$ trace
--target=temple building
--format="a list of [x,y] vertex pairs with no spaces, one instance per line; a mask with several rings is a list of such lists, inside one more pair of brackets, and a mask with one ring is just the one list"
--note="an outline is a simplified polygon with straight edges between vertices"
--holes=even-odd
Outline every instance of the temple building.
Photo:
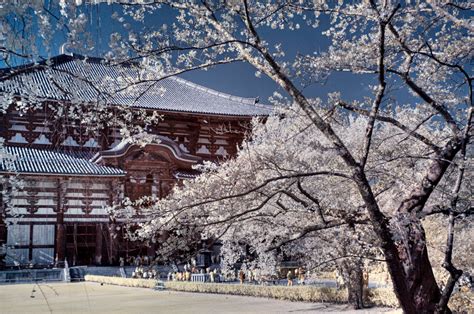
[[[144,247],[127,241],[106,209],[127,197],[134,201],[142,196],[165,197],[180,180],[193,179],[198,173],[192,167],[205,160],[220,161],[235,155],[252,118],[256,116],[266,117],[270,112],[270,107],[259,104],[257,100],[232,96],[174,77],[156,80],[157,74],[149,69],[141,69],[130,63],[111,64],[101,59],[65,54],[34,64],[0,70],[0,93],[3,103],[10,104],[0,115],[0,138],[4,139],[0,162],[3,195],[11,195],[11,199],[0,199],[0,246],[6,247],[7,255],[2,259],[5,265],[33,264],[42,265],[67,260],[70,265],[116,265],[120,257],[137,254],[154,255],[154,245]],[[143,143],[128,140],[120,127],[121,120],[140,127],[155,136],[154,140]],[[15,192],[8,182],[17,178],[22,186]],[[95,110],[94,116],[86,116]],[[158,114],[159,118],[149,120]]]

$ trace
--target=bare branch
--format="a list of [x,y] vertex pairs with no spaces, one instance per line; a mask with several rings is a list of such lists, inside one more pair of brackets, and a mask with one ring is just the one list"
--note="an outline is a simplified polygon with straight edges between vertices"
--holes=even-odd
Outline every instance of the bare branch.
[[[434,150],[435,151],[439,151],[440,147],[436,145],[427,138],[414,130],[412,130],[408,127],[404,125],[394,118],[377,114],[376,119],[383,122],[389,123],[395,126],[403,131],[408,135],[422,142]],[[355,107],[343,101],[340,101],[336,104],[347,110],[358,113],[365,116],[369,116],[370,112],[364,109]]]
[[[376,96],[372,105],[372,107],[368,117],[370,118],[367,123],[365,136],[364,145],[362,153],[362,157],[360,163],[361,168],[364,169],[369,155],[373,131],[376,118],[378,111],[383,99],[386,86],[385,77],[385,67],[384,63],[385,47],[385,33],[386,23],[383,21],[379,21],[379,43],[378,50],[379,48],[378,71],[378,78],[379,84]],[[392,16],[396,11],[395,9]]]
[[[430,96],[418,85],[414,82],[407,72],[403,73],[399,71],[392,69],[387,69],[387,71],[395,74],[402,78],[409,87],[413,91],[422,99],[427,103],[433,108],[443,117],[450,127],[454,135],[458,134],[459,129],[454,119],[447,109],[441,104],[437,102]],[[401,37],[399,33],[390,21],[387,25],[391,32],[395,37],[400,44],[406,54],[407,54],[410,59],[414,52],[410,49]]]
[[308,192],[304,189],[300,180],[297,181],[297,186],[300,192],[309,199],[316,205],[318,215],[322,222],[325,224],[327,223],[323,215],[321,207],[319,201],[316,197],[314,197]]
[[362,220],[348,221],[331,221],[326,223],[322,225],[315,225],[309,226],[303,229],[303,230],[287,239],[282,241],[276,245],[270,247],[266,251],[271,251],[279,248],[285,245],[290,243],[301,239],[310,233],[324,230],[351,224],[351,225],[356,224],[366,224],[370,222],[367,218]]
[[186,210],[200,206],[226,200],[239,198],[258,191],[269,184],[278,181],[287,179],[318,176],[324,175],[340,177],[348,179],[353,179],[346,174],[328,171],[318,171],[316,172],[302,173],[298,173],[274,177],[267,179],[262,183],[254,187],[242,192],[228,195],[220,197],[213,199],[207,199],[203,201],[198,202],[187,205],[175,210],[173,217],[168,220],[167,223],[171,222],[171,221],[176,219],[178,215]]

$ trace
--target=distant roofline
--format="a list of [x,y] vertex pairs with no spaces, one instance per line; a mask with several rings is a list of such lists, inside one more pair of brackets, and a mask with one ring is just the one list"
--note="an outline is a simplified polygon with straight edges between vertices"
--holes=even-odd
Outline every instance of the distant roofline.
[[[0,82],[3,78],[2,75],[11,73],[15,75],[23,72],[29,70],[43,69],[47,62],[50,61],[53,66],[61,64],[69,61],[76,60],[87,60],[92,63],[98,63],[107,64],[106,59],[98,57],[94,57],[86,56],[80,54],[70,53],[66,53],[53,56],[48,59],[41,58],[41,61],[32,62],[21,65],[10,67],[6,67],[0,68]],[[131,62],[120,64],[123,66],[128,66]],[[12,73],[12,70],[18,70],[18,72]]]
[[[17,66],[0,68],[0,81],[2,81],[5,74],[12,74],[14,76],[28,70],[42,69],[49,60],[53,66],[74,60],[87,60],[87,62],[104,64],[110,66],[130,66],[133,64],[139,65],[139,63],[134,61],[128,61],[118,64],[109,63],[106,59],[99,57],[84,56],[84,55],[73,53],[64,53],[52,57],[48,59],[44,59],[40,61]],[[182,78],[177,75],[168,77],[169,79],[173,79],[188,86],[208,93],[217,96],[242,103],[248,105],[269,109],[265,104],[258,103],[258,96],[252,98],[233,95],[215,90]],[[20,70],[16,74],[11,72],[16,69]]]
[[182,78],[178,76],[172,76],[170,78],[187,85],[189,86],[217,96],[221,97],[240,102],[244,104],[249,105],[265,108],[266,105],[261,104],[257,102],[258,97],[253,98],[249,98],[238,96],[233,95],[226,93],[217,91],[217,90],[200,85]]

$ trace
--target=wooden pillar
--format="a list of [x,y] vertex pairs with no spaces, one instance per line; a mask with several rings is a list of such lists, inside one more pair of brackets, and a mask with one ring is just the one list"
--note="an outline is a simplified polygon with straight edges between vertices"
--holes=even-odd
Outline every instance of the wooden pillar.
[[[118,248],[119,242],[117,236],[117,225],[114,217],[109,215],[108,232],[107,252],[108,254],[108,264],[111,265],[118,263]],[[110,182],[109,197],[109,205],[112,206],[120,202],[121,195],[122,189],[125,193],[125,182],[124,178],[119,180],[113,180]]]
[[201,124],[204,122],[198,121],[195,122],[188,125],[189,129],[188,138],[189,142],[188,145],[188,149],[190,154],[195,155],[197,150],[198,150],[197,143],[198,142],[201,130]]
[[7,110],[7,113],[2,115],[0,129],[0,137],[4,138],[6,142],[8,141],[10,137],[9,134],[9,129],[11,126],[10,119],[10,110]]
[[6,224],[3,218],[3,215],[0,214],[0,246],[4,245],[5,244],[6,246],[7,238],[7,229]]
[[66,227],[63,220],[64,219],[63,214],[63,212],[61,212],[57,214],[56,232],[56,245],[55,243],[56,255],[57,261],[61,261],[59,262],[65,261],[66,257]]
[[96,238],[95,257],[95,264],[97,265],[101,265],[102,263],[102,245],[103,241],[102,234],[102,225],[103,224],[99,223],[97,224],[96,225]]
[[7,234],[7,230],[6,223],[4,219],[3,209],[2,208],[0,203],[0,270],[4,268],[5,264],[6,250]]
[[0,247],[5,244],[6,246],[7,238],[6,215],[5,205],[3,202],[2,191],[4,187],[0,184]]
[[29,222],[29,235],[28,258],[31,263],[33,260],[33,229],[34,227],[33,222]]
[[99,144],[101,148],[101,150],[105,150],[109,149],[109,148],[114,141],[114,140],[112,137],[112,129],[106,126],[100,130],[99,131]]
[[77,236],[77,227],[78,227],[77,223],[74,223],[73,228],[73,243],[74,247],[73,252],[73,259],[72,257],[73,262],[73,266],[75,266],[77,262],[78,249]]
[[56,217],[56,234],[55,243],[56,259],[59,263],[65,261],[66,257],[66,227],[64,223],[64,209],[65,211],[64,204],[65,186],[64,182],[60,179],[58,179],[57,186],[58,186],[57,190]]
[[109,259],[109,264],[115,264],[118,260],[118,248],[117,241],[118,243],[117,236],[117,229],[116,231],[117,225],[113,222],[109,224],[109,250],[110,254]]

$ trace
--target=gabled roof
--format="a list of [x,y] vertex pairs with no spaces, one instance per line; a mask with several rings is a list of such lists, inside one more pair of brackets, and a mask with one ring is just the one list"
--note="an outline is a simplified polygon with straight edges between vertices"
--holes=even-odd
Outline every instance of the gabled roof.
[[77,55],[59,55],[49,60],[30,65],[0,70],[0,91],[24,96],[35,99],[66,101],[78,103],[105,102],[109,104],[129,106],[165,111],[234,116],[265,116],[271,114],[271,106],[257,104],[255,98],[244,98],[221,93],[177,77],[171,77],[159,80],[160,76],[151,69],[139,69],[137,64],[125,63],[116,65],[108,64],[105,60],[97,58],[90,58]]
[[14,157],[11,165],[7,165],[7,159],[0,157],[0,172],[9,172],[29,174],[42,174],[65,175],[94,176],[124,176],[125,172],[119,169],[107,166],[102,166],[90,161],[91,154],[86,152],[68,152],[53,150],[41,149],[37,149],[26,147],[5,146],[4,149],[6,153]]
[[[196,164],[203,161],[201,157],[200,157],[189,154],[183,151],[175,142],[164,136],[157,136],[160,142],[154,143],[150,143],[145,146],[146,147],[158,146],[167,149],[176,159],[192,164]],[[93,162],[98,163],[105,159],[110,158],[117,158],[126,155],[128,151],[134,147],[139,147],[139,145],[132,143],[127,140],[122,140],[121,142],[111,149],[98,152],[92,157],[89,159]],[[141,151],[146,148],[141,147]]]

